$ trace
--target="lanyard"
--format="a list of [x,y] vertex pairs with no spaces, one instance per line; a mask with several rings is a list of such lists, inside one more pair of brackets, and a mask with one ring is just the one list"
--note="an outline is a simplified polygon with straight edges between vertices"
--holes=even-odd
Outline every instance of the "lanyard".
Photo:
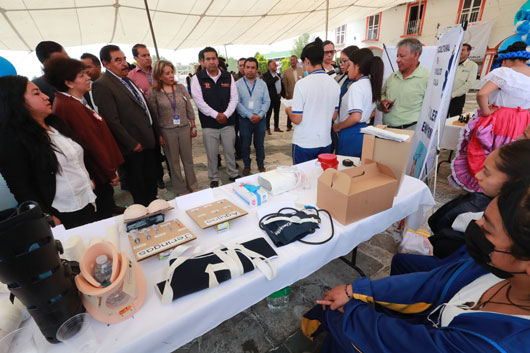
[[247,83],[247,79],[245,78],[244,77],[244,82],[246,86],[250,96],[251,98],[256,84],[256,78],[254,81],[252,87],[252,91],[250,88]]
[[319,69],[315,70],[308,74],[315,74],[322,73],[326,73],[324,69]]
[[172,98],[168,97],[170,96],[165,91],[163,88],[162,90],[166,96],[172,108],[174,113],[176,112],[177,103],[176,102],[176,94],[175,89],[173,84],[172,86]]
[[74,99],[80,103],[85,107],[91,111],[94,118],[99,121],[102,121],[102,117],[91,107],[83,100],[73,96],[65,92],[58,92],[68,97],[70,97]]

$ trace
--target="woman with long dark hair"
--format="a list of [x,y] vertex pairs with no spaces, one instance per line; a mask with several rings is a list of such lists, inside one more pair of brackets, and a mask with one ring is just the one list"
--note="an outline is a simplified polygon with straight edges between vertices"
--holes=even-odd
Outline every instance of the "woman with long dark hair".
[[363,49],[351,51],[348,56],[350,62],[348,68],[348,78],[353,81],[346,94],[342,97],[339,109],[339,114],[333,126],[333,130],[338,133],[338,145],[337,154],[357,157],[361,157],[363,136],[360,131],[361,128],[366,127],[372,113],[376,107],[376,103],[381,100],[381,91],[383,78],[384,66],[381,58],[374,56],[370,49],[364,48]]
[[119,182],[117,167],[125,162],[111,132],[103,118],[87,104],[83,97],[91,89],[90,80],[83,62],[68,58],[56,58],[47,62],[44,68],[46,80],[58,90],[53,104],[53,113],[59,117],[77,137],[85,152],[87,168],[95,183],[97,214],[99,219],[107,218],[112,216],[116,207],[113,197],[114,193],[113,189]]
[[302,329],[306,335],[314,336],[317,332],[325,330],[329,332],[322,347],[322,352],[458,352],[518,352],[527,351],[530,344],[530,186],[526,182],[504,184],[499,196],[491,202],[482,218],[471,223],[466,230],[467,248],[472,258],[443,266],[429,272],[420,272],[371,281],[368,277],[362,277],[351,283],[340,285],[324,293],[323,297],[312,310],[304,315]]
[[92,204],[96,199],[92,189],[92,183],[84,164],[82,147],[72,139],[60,119],[52,114],[52,107],[47,96],[33,83],[23,76],[5,76],[0,78],[0,170],[13,194],[19,203],[30,200],[38,202],[43,211],[52,216],[56,224],[64,224],[65,228],[76,227],[95,220],[94,208]]

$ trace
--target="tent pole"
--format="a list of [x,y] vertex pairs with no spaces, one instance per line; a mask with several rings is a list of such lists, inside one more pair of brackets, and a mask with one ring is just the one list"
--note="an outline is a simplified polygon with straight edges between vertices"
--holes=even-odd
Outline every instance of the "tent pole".
[[325,39],[328,40],[328,30],[329,12],[329,0],[326,0],[326,16],[325,35]]
[[144,0],[145,7],[147,16],[154,45],[156,54],[158,60],[160,60],[160,57],[154,31],[150,14],[147,0]]

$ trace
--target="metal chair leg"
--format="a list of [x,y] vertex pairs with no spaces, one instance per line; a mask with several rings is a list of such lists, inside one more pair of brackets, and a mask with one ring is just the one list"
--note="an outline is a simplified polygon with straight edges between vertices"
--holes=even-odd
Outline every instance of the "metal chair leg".
[[357,272],[358,272],[361,277],[366,277],[365,273],[356,265],[357,247],[355,247],[352,251],[352,255],[351,260],[349,260],[345,257],[344,256],[340,257],[340,259],[352,268]]

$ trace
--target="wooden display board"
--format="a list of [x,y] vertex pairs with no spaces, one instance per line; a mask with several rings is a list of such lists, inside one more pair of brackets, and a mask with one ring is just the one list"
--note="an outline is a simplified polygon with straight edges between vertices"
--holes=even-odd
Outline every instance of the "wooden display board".
[[167,221],[138,231],[137,236],[140,240],[139,242],[135,242],[135,238],[132,231],[127,233],[134,255],[137,261],[140,261],[157,254],[171,249],[177,246],[195,239],[197,237],[177,219]]
[[187,210],[186,213],[203,229],[205,229],[231,220],[245,215],[248,213],[225,198],[220,200]]

